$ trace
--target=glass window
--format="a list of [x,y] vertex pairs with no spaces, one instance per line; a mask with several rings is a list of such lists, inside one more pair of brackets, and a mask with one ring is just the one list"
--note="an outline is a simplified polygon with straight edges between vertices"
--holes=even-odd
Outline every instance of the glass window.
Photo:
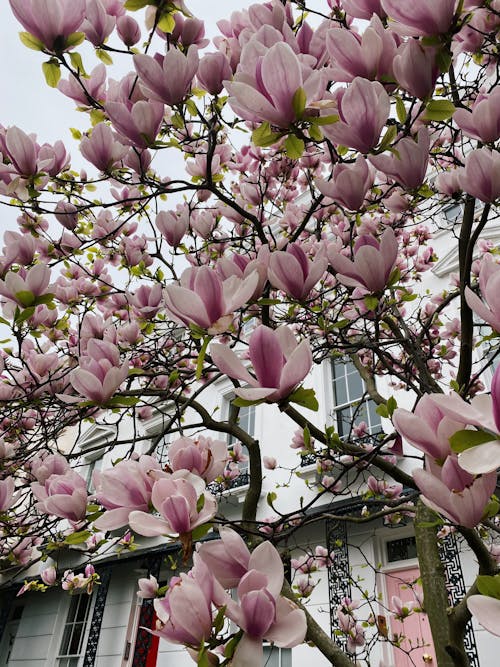
[[413,536],[389,541],[386,543],[387,555],[387,562],[389,563],[417,558],[416,538]]
[[263,667],[292,667],[292,654],[291,649],[285,649],[274,646],[264,646],[263,649],[264,653],[263,660]]
[[332,367],[333,391],[334,407],[333,412],[336,428],[340,437],[348,437],[353,426],[358,425],[362,422],[367,423],[367,433],[373,434],[381,431],[380,417],[376,412],[376,404],[366,396],[366,391],[364,383],[359,373],[350,359],[345,360],[332,360]]
[[462,205],[459,203],[455,203],[448,206],[443,209],[443,214],[446,222],[450,224],[454,224],[459,221],[462,215]]
[[78,667],[80,657],[83,651],[83,646],[91,604],[92,596],[83,593],[76,594],[71,597],[58,657],[58,667]]

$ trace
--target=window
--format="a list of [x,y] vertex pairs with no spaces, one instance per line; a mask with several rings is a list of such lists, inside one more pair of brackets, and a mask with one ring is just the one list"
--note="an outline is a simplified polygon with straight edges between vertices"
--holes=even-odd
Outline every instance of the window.
[[374,434],[381,431],[380,417],[376,412],[376,404],[372,400],[365,396],[366,392],[364,383],[353,362],[348,360],[332,360],[333,397],[334,403],[333,415],[337,432],[341,438],[349,437],[352,427],[364,421],[367,426],[367,433]]
[[8,665],[13,652],[16,637],[24,609],[24,606],[15,603],[9,614],[0,645],[0,665]]
[[273,646],[268,646],[264,645],[263,649],[264,653],[263,660],[263,667],[292,667],[292,654],[291,649],[286,649]]
[[[255,414],[256,416],[255,405],[240,407],[238,417],[238,425],[247,433],[253,437],[255,433]],[[227,482],[225,487],[230,489],[247,485],[249,482],[249,469],[246,449],[243,445],[243,453],[245,456],[245,460],[238,463],[239,472],[239,476]],[[231,402],[232,398],[226,398],[223,413],[228,419],[231,406]],[[227,441],[229,450],[231,450],[235,444],[240,441],[232,435],[227,435]]]
[[453,225],[458,222],[459,223],[462,216],[463,210],[461,203],[453,203],[450,205],[445,207],[442,212],[445,220],[448,225]]
[[79,659],[83,651],[83,647],[91,605],[92,596],[84,593],[72,595],[65,624],[57,662],[58,667],[78,667],[79,663]]

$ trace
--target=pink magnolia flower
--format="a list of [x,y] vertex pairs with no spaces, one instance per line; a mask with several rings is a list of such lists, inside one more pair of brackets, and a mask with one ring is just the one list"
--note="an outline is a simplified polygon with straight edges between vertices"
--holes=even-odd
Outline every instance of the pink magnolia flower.
[[108,13],[101,0],[86,0],[86,7],[85,18],[80,27],[85,34],[86,38],[90,42],[96,47],[102,45],[113,31],[116,24],[116,18]]
[[451,452],[449,438],[459,430],[465,428],[466,423],[463,418],[449,417],[442,411],[434,399],[437,395],[433,394],[424,395],[417,405],[413,413],[401,408],[395,410],[393,416],[393,423],[398,433],[419,450],[436,460],[443,461]]
[[277,465],[277,461],[275,457],[271,457],[265,456],[263,458],[264,467],[268,470],[272,470],[276,469]]
[[[463,484],[467,480],[466,473],[449,475],[443,465],[443,470],[437,467],[430,472],[419,469],[412,471],[414,480],[422,494],[421,498],[430,508],[445,516],[454,523],[470,528],[474,527],[481,521],[486,507],[496,487],[497,476],[495,471],[476,478],[469,484]],[[455,474],[459,466],[453,465]],[[437,476],[441,470],[441,477]]]
[[398,37],[389,29],[385,28],[378,16],[374,14],[369,25],[360,36],[354,31],[339,29],[330,29],[326,35],[326,45],[332,60],[332,68],[336,80],[350,82],[357,76],[370,80],[385,78],[387,80],[392,78],[392,64],[399,41]]
[[356,160],[353,164],[339,163],[334,166],[332,172],[332,181],[327,181],[320,179],[316,179],[316,184],[321,193],[330,198],[344,207],[350,210],[357,211],[362,207],[366,194],[373,184],[374,178],[373,170],[363,156],[358,156]]
[[347,636],[347,648],[350,653],[355,653],[357,648],[365,645],[365,632],[362,626],[351,613],[343,613],[340,609],[337,613],[340,629]]
[[31,485],[33,494],[39,502],[36,505],[38,510],[46,514],[53,515],[75,522],[82,520],[86,516],[87,498],[87,493],[86,482],[83,477],[73,470],[70,470],[61,475],[52,475],[42,484],[35,482]]
[[336,144],[350,147],[362,153],[368,153],[379,141],[381,132],[389,116],[390,110],[390,99],[382,84],[377,81],[369,81],[365,78],[355,77],[347,89],[341,89],[335,93],[340,121],[322,127],[324,134]]
[[189,227],[189,210],[187,207],[183,207],[179,212],[173,211],[161,211],[157,214],[155,222],[156,226],[169,245],[175,248],[180,244]]
[[470,612],[480,624],[484,628],[493,635],[500,636],[500,600],[490,597],[482,595],[472,595],[467,600],[467,605]]
[[139,578],[138,583],[139,590],[137,593],[138,597],[145,599],[151,599],[156,597],[159,587],[158,581],[153,575],[149,575],[149,577],[145,578]]
[[418,131],[417,142],[409,137],[402,138],[394,147],[397,151],[397,155],[377,155],[369,156],[370,162],[378,169],[390,177],[403,186],[409,188],[417,188],[423,183],[427,169],[429,156],[430,140],[429,134],[426,128],[422,128]]
[[137,460],[122,460],[112,468],[102,471],[94,471],[93,480],[97,500],[107,511],[93,523],[98,530],[112,530],[127,525],[130,513],[137,510],[148,511],[153,486],[157,477],[161,472],[161,467],[157,460],[149,456],[143,455]]
[[253,272],[243,280],[233,276],[223,281],[215,271],[206,266],[187,268],[181,276],[180,285],[170,285],[165,288],[165,300],[167,311],[173,319],[187,326],[192,323],[214,334],[223,332],[231,325],[234,312],[250,300],[257,286],[259,278],[257,272]]
[[42,43],[48,51],[59,53],[66,49],[66,39],[73,33],[79,30],[85,15],[86,7],[86,0],[8,0],[15,16],[25,29]]
[[41,570],[40,576],[44,584],[51,586],[55,584],[57,577],[57,572],[55,566],[48,566]]
[[352,17],[370,20],[374,13],[381,18],[385,18],[385,12],[382,7],[381,0],[342,0],[342,6],[347,13]]
[[370,235],[361,235],[356,241],[354,248],[354,261],[337,252],[335,244],[331,244],[328,248],[328,258],[337,275],[337,279],[345,285],[351,287],[360,288],[371,293],[379,292],[384,290],[397,260],[398,243],[392,228],[387,228],[379,241]]
[[[132,511],[129,516],[129,524],[132,529],[139,534],[149,537],[164,535],[182,535],[190,532],[196,527],[208,522],[215,515],[217,508],[217,503],[214,497],[205,489],[205,482],[200,477],[185,470],[181,470],[157,480],[153,486],[151,500],[153,505],[161,516],[157,517],[143,511]],[[198,510],[200,496],[204,498],[203,506]]]
[[171,106],[178,104],[184,99],[189,92],[192,81],[197,71],[199,62],[198,50],[196,46],[190,46],[185,56],[179,49],[171,48],[163,57],[159,53],[154,58],[143,54],[136,54],[133,59],[143,92],[151,100],[155,100]]
[[128,151],[128,147],[119,142],[110,127],[104,123],[98,123],[92,130],[91,135],[83,137],[80,143],[80,151],[85,159],[87,160],[102,172],[107,172],[113,169],[120,161],[124,159]]
[[480,291],[486,303],[481,300],[478,295],[467,286],[465,289],[465,298],[470,308],[483,320],[491,326],[495,331],[500,332],[500,265],[495,262],[483,260],[481,266],[479,273],[479,285]]
[[183,644],[198,649],[210,636],[212,632],[212,605],[221,599],[222,593],[209,568],[194,554],[194,566],[189,573],[182,573],[171,582],[169,590],[164,598],[156,598],[153,603],[158,620],[157,627],[152,633],[170,642]]
[[5,512],[12,506],[16,499],[14,495],[15,485],[14,477],[11,476],[7,478],[0,481],[0,512]]
[[224,80],[229,80],[232,76],[232,70],[228,59],[226,55],[220,51],[206,54],[202,57],[198,65],[197,76],[198,81],[201,87],[212,95],[217,95],[222,91]]
[[[281,41],[273,44],[270,48],[254,39],[244,47],[239,68],[232,81],[225,81],[224,85],[230,96],[229,103],[235,113],[247,120],[258,122],[267,121],[276,126],[286,129],[297,118],[292,104],[295,93],[300,89],[304,90],[308,103],[319,99],[323,86],[323,74],[305,66],[287,43]],[[255,51],[259,54],[256,58]]]
[[115,345],[107,341],[92,339],[87,342],[86,355],[79,358],[79,367],[70,372],[70,381],[76,391],[83,397],[100,405],[105,404],[117,390],[122,383],[127,378],[129,367],[129,360],[121,362],[119,350]]
[[390,18],[395,20],[402,26],[398,26],[403,34],[414,36],[426,36],[442,34],[447,32],[451,25],[454,16],[456,0],[440,0],[440,2],[435,2],[435,0],[419,0],[418,4],[411,0],[381,0],[381,4],[383,9]]
[[6,275],[4,280],[0,280],[0,294],[23,307],[28,307],[34,305],[37,298],[45,294],[50,282],[51,275],[51,271],[49,267],[43,264],[37,264],[26,271],[23,267],[17,272],[9,271]]
[[251,554],[243,539],[232,529],[221,526],[219,530],[220,540],[206,542],[197,545],[197,552],[199,556],[207,565],[210,571],[225,589],[235,588],[241,579],[258,561],[258,552],[250,563]]
[[130,16],[126,15],[118,17],[116,23],[117,33],[122,42],[128,47],[132,47],[140,41],[141,37],[141,31],[137,21]]
[[466,402],[456,393],[449,395],[435,395],[434,399],[442,412],[453,419],[463,419],[466,424],[478,427],[492,434],[491,441],[467,449],[458,455],[458,464],[467,472],[473,474],[493,473],[500,465],[500,405],[500,367],[498,367],[494,374],[491,385],[491,396],[484,394],[478,395],[473,398],[470,404]]
[[162,103],[154,100],[147,101],[139,100],[129,108],[125,102],[109,101],[105,104],[105,110],[117,132],[124,138],[127,143],[142,149],[154,145],[164,114],[164,107]]
[[47,479],[53,474],[62,475],[71,469],[67,460],[61,454],[50,454],[44,457],[38,456],[33,458],[30,464],[30,472],[40,484],[44,484]]
[[200,436],[195,439],[187,437],[178,438],[169,445],[168,454],[170,466],[173,471],[184,469],[202,477],[208,483],[212,481],[223,474],[228,456],[227,444],[223,441]]
[[210,352],[215,365],[224,373],[234,379],[238,379],[248,384],[251,388],[239,388],[235,390],[235,394],[243,399],[253,401],[266,400],[270,402],[277,401],[287,397],[304,379],[311,369],[312,363],[312,355],[308,340],[303,340],[299,345],[288,327],[282,326],[275,330],[260,324],[253,332],[249,341],[249,357],[255,373],[255,377],[250,374],[235,353],[229,348],[224,345],[215,343],[211,345]]
[[416,600],[403,602],[398,596],[392,596],[391,600],[392,610],[394,614],[397,619],[402,620],[408,617],[413,611],[420,606]]
[[412,95],[421,99],[425,99],[432,94],[439,73],[439,69],[436,63],[436,52],[434,48],[422,45],[418,40],[410,39],[399,46],[393,61],[393,67],[394,75],[398,83]]
[[471,110],[461,109],[457,109],[453,116],[453,120],[464,133],[468,136],[483,142],[488,143],[496,141],[500,136],[500,114],[499,110],[500,102],[500,90],[496,88],[488,95],[483,94],[479,95],[475,101]]
[[268,276],[269,280],[274,287],[283,291],[295,299],[301,301],[306,300],[315,285],[325,273],[327,266],[327,258],[317,255],[311,262],[298,242],[287,245],[287,252],[279,251],[272,252],[269,259]]
[[234,664],[261,665],[263,660],[262,640],[265,639],[280,647],[289,648],[296,646],[304,641],[307,628],[305,614],[294,603],[280,595],[284,574],[283,566],[280,555],[272,544],[266,541],[259,545],[250,555],[248,572],[241,578],[237,589],[238,603],[227,594],[225,595],[226,616],[238,625],[244,633],[237,646],[233,658]]
[[458,179],[462,189],[466,192],[486,203],[492,203],[500,197],[500,154],[496,151],[492,151],[485,147],[473,151],[467,155],[464,169],[459,171]]
[[156,283],[152,285],[141,284],[134,294],[127,291],[127,299],[132,306],[135,314],[138,318],[149,320],[153,319],[163,306],[163,289],[160,284]]

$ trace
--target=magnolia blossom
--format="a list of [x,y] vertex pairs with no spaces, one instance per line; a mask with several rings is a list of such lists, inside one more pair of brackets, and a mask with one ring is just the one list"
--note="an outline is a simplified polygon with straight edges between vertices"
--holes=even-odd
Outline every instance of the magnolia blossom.
[[312,355],[308,340],[303,340],[299,345],[288,327],[282,326],[275,330],[260,324],[253,332],[249,341],[249,358],[255,373],[255,377],[250,374],[244,365],[233,351],[224,345],[216,343],[211,345],[210,350],[213,361],[220,370],[231,378],[241,380],[248,384],[250,388],[235,388],[235,394],[243,399],[253,401],[266,400],[270,402],[277,401],[287,397],[304,379],[309,372],[312,365]]
[[499,111],[500,101],[500,89],[496,88],[488,95],[482,94],[478,95],[470,111],[465,109],[457,109],[453,116],[453,120],[467,137],[468,136],[483,142],[488,143],[496,141],[500,136],[500,115]]
[[83,397],[100,405],[105,404],[117,390],[128,375],[129,364],[128,360],[121,362],[119,350],[115,345],[107,341],[92,339],[87,342],[86,355],[79,358],[80,367],[70,372],[70,381],[76,391]]
[[389,116],[390,110],[390,99],[382,84],[377,81],[371,81],[357,76],[347,89],[342,89],[336,93],[339,121],[329,125],[324,126],[323,130],[326,136],[338,145],[347,146],[363,153],[367,153],[378,144],[381,132]]
[[[164,535],[181,535],[189,533],[198,526],[208,522],[215,515],[217,508],[217,503],[215,499],[205,488],[205,483],[200,477],[185,470],[181,470],[157,480],[152,489],[151,500],[153,505],[159,513],[159,518],[143,511],[132,511],[129,516],[129,524],[132,529],[139,534],[149,537]],[[203,497],[202,507],[198,509],[200,497]]]
[[80,28],[84,18],[86,9],[86,0],[9,0],[13,13],[26,30],[40,41],[46,49],[56,53],[66,49],[66,39]]
[[293,243],[288,245],[286,252],[276,251],[271,254],[269,260],[268,277],[272,285],[288,294],[296,300],[303,300],[308,297],[312,289],[325,273],[327,266],[327,261],[325,257],[317,256],[310,262],[304,251],[298,243]]
[[430,140],[429,134],[426,128],[421,128],[418,132],[416,141],[409,137],[405,137],[395,144],[396,154],[386,155],[377,155],[369,156],[370,162],[378,169],[390,177],[403,186],[409,188],[417,188],[423,183],[427,169],[429,156]]
[[[243,118],[255,122],[267,121],[279,127],[286,128],[297,118],[293,103],[294,96],[299,89],[303,90],[309,103],[318,99],[324,82],[322,74],[305,66],[287,43],[277,42],[269,48],[254,39],[245,46],[242,53],[240,67],[231,81],[224,81],[225,88],[230,94],[229,103],[235,112]],[[254,51],[261,52],[254,61],[253,56]]]
[[214,440],[200,436],[195,439],[187,437],[182,437],[175,440],[169,445],[168,454],[171,469],[175,471],[183,469],[187,470],[201,477],[208,483],[214,480],[223,474],[228,456],[227,444],[221,440]]
[[464,471],[459,472],[460,468],[457,464],[453,464],[453,474],[448,476],[444,465],[440,476],[437,468],[433,468],[431,473],[420,469],[413,470],[412,475],[422,495],[421,497],[424,503],[437,512],[445,516],[454,523],[470,528],[475,527],[482,519],[487,505],[496,487],[497,477],[496,472],[483,475],[472,480]]
[[467,600],[467,606],[470,612],[483,627],[489,632],[500,637],[500,600],[495,598],[490,597],[483,595],[472,595]]
[[139,578],[138,583],[139,591],[137,592],[137,596],[143,599],[148,599],[155,598],[159,588],[158,580],[152,574],[147,578]]
[[243,279],[232,276],[223,281],[215,271],[206,266],[188,268],[181,274],[180,285],[170,285],[165,288],[165,301],[168,312],[173,319],[187,326],[192,323],[213,334],[220,333],[226,330],[231,324],[234,312],[245,304],[252,296],[257,286],[259,279],[257,272],[253,272]]
[[157,476],[161,474],[161,468],[157,460],[149,456],[143,455],[137,460],[124,460],[119,462],[112,468],[102,471],[93,471],[93,481],[97,500],[107,511],[93,523],[98,530],[112,530],[127,525],[130,513],[139,510],[144,512],[148,511],[153,486]]
[[486,203],[492,203],[500,197],[500,154],[485,147],[473,151],[467,155],[464,168],[459,171],[458,178],[460,184],[463,190],[468,193]]
[[451,25],[455,10],[456,0],[440,0],[437,2],[434,0],[419,0],[417,4],[414,0],[381,0],[381,6],[390,18],[399,22],[401,32],[406,35],[423,36],[437,35],[447,32]]
[[13,477],[9,477],[6,479],[0,480],[0,512],[4,512],[12,506],[16,499],[14,495],[15,485],[15,481]]
[[332,243],[328,248],[328,256],[330,263],[337,273],[337,279],[346,286],[358,288],[372,293],[384,290],[397,260],[398,248],[398,243],[392,228],[387,228],[379,241],[370,235],[363,235],[357,238],[354,248],[354,260],[350,260],[336,251],[336,246]]
[[43,264],[37,264],[27,270],[21,269],[17,272],[11,271],[7,272],[4,280],[0,280],[0,294],[12,301],[23,307],[33,306],[37,298],[45,294],[49,286],[51,271],[49,267]]
[[326,181],[322,179],[317,179],[316,184],[321,193],[335,201],[349,210],[357,211],[362,207],[366,194],[373,184],[374,178],[373,170],[363,156],[358,156],[356,160],[353,164],[337,164],[332,168],[332,181]]
[[60,475],[52,475],[42,484],[36,482],[31,485],[33,494],[38,501],[37,505],[37,509],[44,513],[57,516],[75,522],[82,520],[86,516],[87,498],[87,487],[86,482],[81,475],[74,471],[70,470]]
[[164,56],[157,55],[155,58],[141,54],[134,55],[134,65],[138,74],[143,92],[151,100],[155,100],[170,105],[179,104],[188,93],[199,63],[198,50],[195,46],[190,46],[185,56],[180,50],[171,47]]
[[495,331],[500,332],[500,264],[490,261],[483,260],[479,274],[479,286],[481,294],[486,302],[485,304],[467,285],[465,289],[465,298],[470,308],[482,319],[491,326]]

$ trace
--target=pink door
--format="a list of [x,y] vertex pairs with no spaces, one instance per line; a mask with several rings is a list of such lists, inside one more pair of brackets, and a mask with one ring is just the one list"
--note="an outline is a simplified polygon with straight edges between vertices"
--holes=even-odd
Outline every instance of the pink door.
[[[425,665],[437,666],[430,628],[427,615],[423,613],[412,613],[402,621],[396,619],[393,614],[389,616],[389,637],[393,640],[396,636],[401,638],[400,643],[401,649],[394,647],[393,651],[395,667],[425,667]],[[386,606],[393,611],[392,597],[397,595],[403,602],[412,602],[416,600],[415,591],[421,597],[421,587],[416,582],[420,574],[418,568],[414,567],[395,571],[385,574],[387,595]]]

